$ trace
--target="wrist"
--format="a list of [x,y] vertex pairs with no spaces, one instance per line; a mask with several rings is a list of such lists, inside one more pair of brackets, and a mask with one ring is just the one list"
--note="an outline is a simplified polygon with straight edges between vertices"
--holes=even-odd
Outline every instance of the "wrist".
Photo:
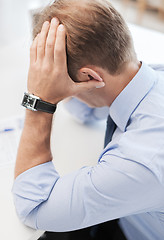
[[54,113],[56,110],[57,105],[50,102],[45,101],[38,96],[37,96],[33,94],[28,93],[24,93],[24,95],[23,100],[21,105],[26,108],[33,111],[38,111],[45,112],[50,114],[54,114]]
[[44,126],[47,126],[47,129],[50,129],[51,130],[52,121],[53,119],[53,115],[48,113],[38,111],[36,112],[26,109],[25,119],[24,126],[24,127],[26,126],[32,128],[36,128],[36,130],[39,128],[45,128]]
[[44,120],[47,121],[52,121],[54,115],[53,114],[45,113],[47,112],[36,111],[32,111],[28,109],[26,109],[25,121],[36,121],[38,123],[42,118],[43,122]]

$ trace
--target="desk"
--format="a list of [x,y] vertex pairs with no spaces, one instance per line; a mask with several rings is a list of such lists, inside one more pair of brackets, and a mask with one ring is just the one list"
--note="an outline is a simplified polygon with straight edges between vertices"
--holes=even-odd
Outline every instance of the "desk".
[[[105,122],[97,123],[91,126],[88,125],[84,126],[74,121],[70,115],[64,111],[63,107],[60,106],[57,112],[53,132],[55,132],[55,137],[52,136],[52,149],[54,156],[54,162],[57,169],[61,175],[63,175],[80,167],[86,165],[94,165],[103,146],[104,131],[105,127]],[[20,39],[20,41],[15,42],[11,45],[7,46],[0,46],[0,79],[1,83],[0,94],[1,108],[0,115],[0,119],[23,113],[23,108],[20,107],[20,103],[24,92],[26,88],[26,83],[29,61],[28,47],[29,48],[28,40]],[[9,166],[9,167],[0,169],[0,187],[1,191],[0,196],[0,214],[1,212],[0,223],[1,228],[0,233],[1,239],[7,240],[11,239],[16,240],[34,240],[38,238],[32,235],[36,234],[39,236],[41,232],[30,229],[21,224],[16,215],[12,199],[11,190],[13,179],[14,164]],[[148,63],[164,63],[164,34],[159,33],[131,25],[130,25],[139,61],[140,59]],[[81,148],[86,149],[81,154],[81,155],[77,160],[76,155]],[[63,146],[65,150],[63,152]]]

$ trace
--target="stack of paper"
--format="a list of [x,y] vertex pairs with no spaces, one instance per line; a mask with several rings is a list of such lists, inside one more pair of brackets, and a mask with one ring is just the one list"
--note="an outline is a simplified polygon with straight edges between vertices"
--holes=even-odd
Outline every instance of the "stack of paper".
[[20,138],[23,126],[24,121],[24,117],[23,116],[19,116],[17,117],[13,117],[9,119],[3,120],[0,121],[0,167],[4,166],[11,163],[15,162]]

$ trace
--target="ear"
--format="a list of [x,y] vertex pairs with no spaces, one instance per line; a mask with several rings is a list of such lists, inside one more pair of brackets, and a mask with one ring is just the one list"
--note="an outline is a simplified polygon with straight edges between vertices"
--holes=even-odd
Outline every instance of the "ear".
[[100,74],[93,70],[93,69],[85,67],[84,67],[80,69],[78,73],[78,78],[80,81],[84,81],[95,80],[101,82],[103,82],[103,80],[100,76]]

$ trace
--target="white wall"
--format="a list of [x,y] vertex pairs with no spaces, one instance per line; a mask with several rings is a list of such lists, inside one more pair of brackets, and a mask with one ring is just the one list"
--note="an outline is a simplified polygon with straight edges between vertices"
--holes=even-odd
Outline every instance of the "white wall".
[[50,2],[50,0],[0,0],[0,45],[4,45],[12,43],[18,39],[27,36],[30,28],[30,22],[29,13],[31,9],[33,9],[44,6]]

